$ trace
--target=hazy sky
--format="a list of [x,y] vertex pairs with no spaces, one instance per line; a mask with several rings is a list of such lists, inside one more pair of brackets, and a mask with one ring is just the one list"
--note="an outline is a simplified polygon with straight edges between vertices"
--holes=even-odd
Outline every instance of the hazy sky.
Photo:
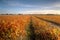
[[38,10],[60,10],[60,0],[0,0],[0,13],[17,13],[25,11]]

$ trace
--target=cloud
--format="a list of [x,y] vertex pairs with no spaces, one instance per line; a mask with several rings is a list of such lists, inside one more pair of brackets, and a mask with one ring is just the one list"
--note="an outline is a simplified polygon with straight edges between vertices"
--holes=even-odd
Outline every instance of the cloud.
[[11,1],[7,0],[9,1],[5,0],[3,2],[4,4],[2,5],[9,7],[9,6],[12,7],[36,7],[36,5],[31,5],[27,3],[27,4],[22,3],[18,1]]
[[21,13],[25,14],[60,14],[60,10],[33,10],[29,11],[25,11]]
[[[26,11],[24,12],[29,11],[42,10],[60,10],[60,1],[56,0],[58,1],[54,0],[1,0],[0,2],[1,4],[0,9],[3,9],[2,11],[0,10],[0,12],[6,12],[4,11],[8,12],[17,12],[15,13],[19,12],[23,11],[21,12]],[[4,9],[4,8],[5,8],[6,9]],[[7,11],[7,9],[8,9],[8,10]],[[18,11],[16,11],[16,10],[17,10]]]
[[60,7],[60,1],[59,1],[52,3],[51,6],[56,7]]
[[2,0],[5,4],[3,5],[15,7],[16,6],[21,7],[19,6],[26,7],[60,7],[60,1],[56,0],[58,1],[54,0],[34,0],[36,1],[32,0],[24,0],[26,1],[22,0]]
[[18,3],[8,3],[8,6],[11,6],[16,7],[14,6],[21,7],[34,7],[36,6],[26,4]]

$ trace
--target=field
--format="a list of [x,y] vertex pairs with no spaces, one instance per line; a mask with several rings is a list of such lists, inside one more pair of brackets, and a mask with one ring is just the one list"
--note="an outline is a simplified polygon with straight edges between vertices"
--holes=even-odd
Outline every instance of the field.
[[[33,21],[33,26],[35,30],[35,32],[36,38],[34,39],[39,40],[60,40],[60,27],[59,29],[60,26],[58,26],[54,24],[47,21],[45,21],[41,19],[38,19],[41,17],[38,18],[35,16],[32,17]],[[57,16],[56,15],[56,17],[57,17]],[[55,18],[55,20],[56,20],[56,19]]]
[[0,40],[7,40],[5,39],[10,40],[18,40],[16,38],[20,37],[19,38],[19,40],[22,40],[26,38],[24,38],[26,35],[26,28],[28,25],[30,20],[30,16],[24,15],[25,16],[21,15],[0,15]]
[[48,20],[53,21],[60,24],[59,20],[60,22],[60,15],[40,15],[42,16],[38,16],[38,17]]
[[0,15],[0,40],[60,40],[60,16],[58,15]]

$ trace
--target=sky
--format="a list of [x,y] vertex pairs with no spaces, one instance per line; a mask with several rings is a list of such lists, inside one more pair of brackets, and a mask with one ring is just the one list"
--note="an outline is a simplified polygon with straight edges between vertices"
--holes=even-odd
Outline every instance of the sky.
[[27,11],[31,11],[42,10],[60,10],[60,0],[0,0],[0,13],[19,13]]

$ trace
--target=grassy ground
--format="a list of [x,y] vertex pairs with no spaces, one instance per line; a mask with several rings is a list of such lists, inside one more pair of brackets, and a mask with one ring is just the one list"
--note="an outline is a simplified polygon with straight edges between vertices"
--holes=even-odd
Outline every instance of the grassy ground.
[[[60,40],[60,25],[57,25],[58,24],[60,24],[60,20],[59,22],[60,18],[59,20],[60,16],[56,16],[55,14],[55,16],[51,15],[50,16],[44,15],[38,15],[40,16],[36,15],[0,15],[0,40]],[[56,23],[55,25],[55,21],[57,23],[57,24]],[[57,18],[58,18],[58,19],[57,20]],[[52,22],[51,23],[51,21],[52,21]],[[54,22],[54,23],[53,23],[53,22]]]

